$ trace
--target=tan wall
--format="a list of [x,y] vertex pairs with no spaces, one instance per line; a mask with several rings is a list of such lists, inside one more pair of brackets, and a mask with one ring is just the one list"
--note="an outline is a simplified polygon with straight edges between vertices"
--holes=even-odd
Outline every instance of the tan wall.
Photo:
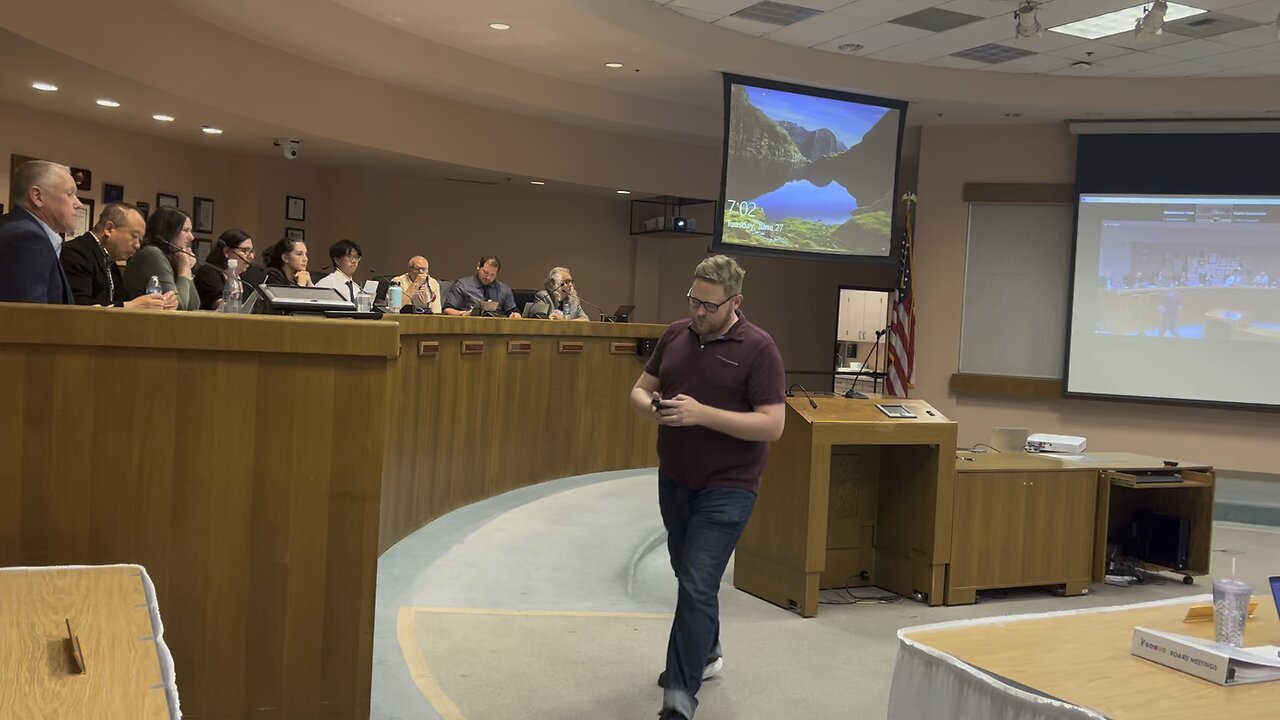
[[1221,468],[1270,473],[1280,472],[1280,456],[1274,452],[1276,416],[1270,413],[1166,406],[1150,404],[1068,399],[1025,401],[951,397],[948,390],[949,378],[958,368],[968,209],[960,193],[965,182],[1068,183],[1074,182],[1075,141],[1062,125],[1008,127],[927,127],[923,130],[919,174],[919,208],[914,264],[917,293],[917,396],[928,399],[960,424],[960,444],[988,441],[991,428],[999,426],[1027,427],[1035,431],[1085,435],[1091,449],[1136,451],[1164,457],[1213,463]]

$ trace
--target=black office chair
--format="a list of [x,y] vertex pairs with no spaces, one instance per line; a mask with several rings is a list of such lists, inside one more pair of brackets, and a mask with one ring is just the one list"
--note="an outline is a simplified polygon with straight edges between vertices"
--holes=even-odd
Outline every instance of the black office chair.
[[523,312],[527,303],[534,302],[538,290],[518,289],[512,290],[517,312]]

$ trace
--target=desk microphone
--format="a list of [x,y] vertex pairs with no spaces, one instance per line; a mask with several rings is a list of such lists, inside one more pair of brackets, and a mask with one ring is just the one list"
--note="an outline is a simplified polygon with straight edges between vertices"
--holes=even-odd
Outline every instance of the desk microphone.
[[190,249],[185,249],[161,238],[155,238],[166,245],[177,253],[185,254],[199,262],[199,260]]
[[592,302],[587,300],[579,295],[576,299],[581,303],[588,305],[598,310],[599,310],[601,317],[608,317],[605,312],[604,308]]
[[493,317],[502,317],[502,315],[498,314],[501,311],[495,311],[483,310],[483,303],[488,302],[495,302],[485,300],[481,296],[477,295],[459,284],[455,283],[454,287],[456,287],[476,301],[480,303],[480,307],[484,316]]
[[[856,390],[856,384],[859,378],[867,368],[865,362],[855,375],[849,388],[844,395],[846,398],[861,399],[867,399],[868,396]],[[885,329],[875,331],[876,339],[871,350],[866,357],[870,358],[877,349],[881,339],[888,331]]]
[[788,389],[785,396],[792,397],[793,395],[792,388],[799,387],[804,394],[813,409],[817,409],[818,407],[816,403],[810,395],[806,388],[802,385],[798,383],[793,383]]

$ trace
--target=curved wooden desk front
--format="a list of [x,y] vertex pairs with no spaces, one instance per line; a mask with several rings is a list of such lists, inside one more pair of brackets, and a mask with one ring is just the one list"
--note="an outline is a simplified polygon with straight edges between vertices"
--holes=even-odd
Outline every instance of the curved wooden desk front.
[[[587,472],[654,465],[656,430],[629,411],[625,395],[643,366],[633,349],[635,338],[659,337],[662,326],[403,316],[378,322],[123,311],[95,308],[0,304],[0,370],[8,396],[0,420],[0,565],[135,563],[145,566],[155,582],[185,715],[196,719],[369,717],[375,579],[379,552],[425,523],[459,506],[544,480]],[[462,342],[483,344],[483,352],[462,354]],[[581,353],[560,353],[561,342],[581,344]],[[418,355],[422,343],[438,343],[436,354]]]
[[388,404],[391,419],[384,474],[380,550],[386,549],[428,522],[459,507],[546,480],[599,471],[656,466],[656,426],[635,415],[626,399],[647,358],[636,355],[636,339],[661,337],[665,325],[563,322],[403,315],[396,318],[400,328],[400,361],[394,365]]

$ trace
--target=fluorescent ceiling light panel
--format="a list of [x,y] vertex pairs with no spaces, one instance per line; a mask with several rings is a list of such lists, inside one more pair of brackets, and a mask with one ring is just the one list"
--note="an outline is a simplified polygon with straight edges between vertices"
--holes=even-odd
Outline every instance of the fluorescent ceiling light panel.
[[[1049,28],[1050,31],[1071,35],[1092,40],[1117,34],[1133,32],[1138,20],[1142,19],[1150,3],[1146,3],[1121,10]],[[1179,19],[1205,13],[1205,10],[1169,1],[1165,19],[1166,23]]]

